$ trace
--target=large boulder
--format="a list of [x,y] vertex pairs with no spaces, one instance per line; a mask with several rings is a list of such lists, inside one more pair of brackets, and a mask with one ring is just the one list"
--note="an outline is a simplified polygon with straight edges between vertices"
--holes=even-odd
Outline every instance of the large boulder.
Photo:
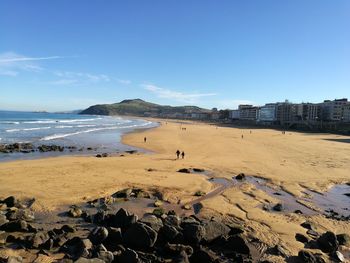
[[190,262],[193,263],[211,263],[216,261],[218,257],[214,252],[207,248],[200,246],[200,248],[194,252],[192,256],[190,258]]
[[77,259],[81,257],[87,257],[90,255],[90,251],[89,251],[92,247],[92,242],[88,239],[83,239],[79,237],[73,237],[73,238],[64,243],[60,250],[62,252],[69,256],[70,258]]
[[28,240],[31,247],[32,248],[39,248],[43,246],[50,238],[50,236],[45,232],[39,232],[29,237],[29,240]]
[[141,261],[136,251],[126,248],[128,249],[123,250],[121,254],[116,257],[116,262],[121,263],[140,263]]
[[321,235],[317,240],[317,242],[320,248],[323,252],[329,253],[334,252],[338,249],[339,243],[336,236],[333,232],[327,231],[327,232]]
[[125,229],[137,222],[138,218],[137,216],[133,214],[128,214],[130,213],[126,210],[122,208],[118,210],[118,211],[115,215],[111,215],[108,217],[106,217],[105,222],[108,226]]
[[8,222],[0,226],[0,230],[2,230],[8,232],[27,232],[28,230],[28,225],[26,221],[22,220],[16,220],[18,221],[14,221]]
[[142,223],[135,223],[130,227],[126,230],[123,237],[124,243],[133,248],[148,248],[153,247],[154,243],[156,242],[157,236],[157,232],[148,226]]
[[339,245],[350,246],[350,235],[345,233],[341,234],[339,234],[336,236],[338,241]]
[[1,202],[5,204],[6,204],[8,208],[16,206],[17,202],[18,203],[17,199],[13,196],[10,196],[8,197]]
[[110,227],[108,229],[108,234],[107,238],[103,241],[104,246],[110,251],[115,251],[118,247],[118,245],[122,244],[123,240],[122,239],[122,233],[120,228],[116,228]]
[[304,250],[300,250],[298,254],[298,260],[299,258],[300,262],[307,263],[324,263],[326,262],[321,256],[313,254],[311,252]]
[[187,243],[194,244],[198,244],[205,236],[205,228],[199,223],[185,223],[187,224],[183,224],[183,231],[182,231],[184,239]]
[[94,245],[101,244],[108,236],[108,230],[104,227],[95,227],[89,234],[88,238]]
[[246,255],[250,254],[250,249],[248,245],[246,240],[240,235],[232,235],[234,236],[230,236],[226,239],[226,243],[225,245],[227,249],[240,254],[246,254]]
[[161,219],[154,215],[150,214],[149,214],[140,219],[139,221],[147,225],[153,229],[154,230],[158,232],[163,225],[163,223]]
[[209,221],[205,223],[204,222],[204,227],[205,231],[204,240],[208,242],[210,242],[221,236],[225,236],[229,234],[231,230],[229,227],[224,224],[220,222],[213,221]]
[[164,225],[159,231],[159,238],[157,238],[161,240],[161,242],[173,242],[174,240],[180,233],[176,227],[168,225]]

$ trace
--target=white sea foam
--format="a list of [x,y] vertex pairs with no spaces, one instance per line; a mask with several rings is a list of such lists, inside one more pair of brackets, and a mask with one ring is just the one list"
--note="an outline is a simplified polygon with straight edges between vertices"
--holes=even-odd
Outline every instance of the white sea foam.
[[75,126],[63,125],[58,125],[60,126],[55,126],[55,128],[63,129],[64,128],[72,128]]
[[126,126],[116,126],[100,128],[96,128],[79,131],[71,133],[59,134],[55,134],[47,136],[44,137],[39,140],[44,141],[46,141],[63,138],[67,137],[81,134],[85,133],[89,133],[97,131],[105,130],[122,129],[134,128],[147,126],[148,125],[152,123],[153,122],[144,122],[146,123]]
[[34,127],[32,128],[16,129],[10,129],[4,131],[11,133],[12,132],[27,131],[42,130],[51,129],[51,127]]
[[42,130],[51,129],[51,127],[34,127],[32,128],[25,128],[21,130],[25,131],[29,131],[38,130]]
[[88,124],[84,125],[77,125],[76,127],[82,128],[87,127],[96,127],[96,125],[91,124]]
[[9,133],[14,132],[20,131],[20,129],[7,129],[9,130],[4,130]]
[[58,120],[48,119],[42,120],[30,121],[26,121],[22,123],[29,124],[42,124],[59,123],[67,123],[84,122],[93,121],[103,119],[100,117],[96,118],[82,119],[66,119]]

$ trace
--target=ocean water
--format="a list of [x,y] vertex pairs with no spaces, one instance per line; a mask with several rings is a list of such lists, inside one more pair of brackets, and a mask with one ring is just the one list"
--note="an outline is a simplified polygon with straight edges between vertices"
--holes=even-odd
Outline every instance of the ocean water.
[[[112,116],[104,116],[69,114],[25,112],[4,111],[0,111],[0,144],[9,144],[19,142],[29,142],[37,146],[45,144],[46,145],[74,146],[78,148],[85,148],[90,147],[94,149],[94,152],[105,152],[110,153],[120,151],[130,150],[135,148],[121,144],[120,140],[122,135],[135,130],[156,127],[157,123],[152,122],[140,119],[116,117]],[[8,154],[0,153],[0,160],[23,158],[31,158],[35,157],[39,154],[35,152],[33,153],[14,153]],[[55,152],[43,153],[46,155],[52,155],[67,154],[67,151],[60,153]],[[80,153],[87,153],[83,151]]]

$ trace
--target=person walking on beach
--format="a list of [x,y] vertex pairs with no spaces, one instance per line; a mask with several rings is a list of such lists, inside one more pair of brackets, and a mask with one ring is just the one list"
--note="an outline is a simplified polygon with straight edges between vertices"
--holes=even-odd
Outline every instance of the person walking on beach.
[[176,152],[177,159],[179,159],[180,153],[180,151],[178,149]]
[[243,137],[243,133],[241,136],[242,140],[244,136]]
[[185,152],[183,150],[181,154],[182,159],[184,159],[185,155]]
[[146,144],[147,139],[148,138],[144,137],[144,141]]

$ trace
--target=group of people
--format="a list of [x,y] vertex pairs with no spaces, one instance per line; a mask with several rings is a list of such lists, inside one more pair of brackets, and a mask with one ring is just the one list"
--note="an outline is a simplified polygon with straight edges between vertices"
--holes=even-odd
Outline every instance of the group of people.
[[177,150],[176,153],[177,159],[179,159],[181,153],[181,157],[183,160],[185,156],[185,152],[184,151],[180,152],[180,150]]

